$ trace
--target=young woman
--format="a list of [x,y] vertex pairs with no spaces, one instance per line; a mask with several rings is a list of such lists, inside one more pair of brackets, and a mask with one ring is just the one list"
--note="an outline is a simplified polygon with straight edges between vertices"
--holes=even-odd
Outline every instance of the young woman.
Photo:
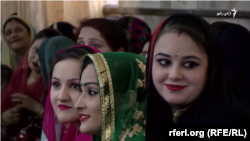
[[80,44],[94,47],[103,52],[123,51],[126,52],[128,51],[128,41],[125,33],[120,25],[115,22],[107,19],[101,18],[96,18],[88,20],[84,20],[81,24],[76,34],[79,35],[77,43]]
[[76,140],[92,141],[91,136],[83,134],[79,134],[79,130],[78,129],[80,125],[80,120],[79,122],[80,117],[76,109],[74,109],[74,105],[79,96],[79,80],[80,82],[79,76],[81,69],[82,64],[82,60],[86,54],[91,53],[96,53],[101,52],[94,48],[82,45],[78,45],[70,48],[64,49],[58,52],[54,60],[53,64],[51,68],[50,81],[50,91],[49,95],[47,99],[44,118],[43,125],[43,131],[45,135],[42,139],[46,139],[50,141],[73,141],[71,140],[78,141]]
[[117,22],[124,28],[124,29],[126,33],[127,37],[130,42],[132,46],[132,52],[138,54],[139,54],[142,52],[143,42],[145,42],[145,40],[149,39],[151,35],[151,30],[149,26],[148,26],[146,22],[138,18],[129,16],[128,16],[120,18]]
[[[6,46],[3,47],[3,52],[6,52],[2,55],[11,55],[11,56],[2,57],[5,58],[9,58],[11,62],[13,60],[15,60],[15,64],[11,64],[13,69],[17,68],[16,67],[29,49],[29,45],[33,38],[34,38],[35,32],[34,30],[28,22],[24,19],[16,15],[11,15],[3,24],[2,33],[4,41],[4,43],[1,45],[5,45],[5,42],[8,47],[7,49]],[[11,51],[10,53],[8,49],[10,49]],[[14,54],[12,54],[12,52],[13,50]]]
[[210,124],[249,124],[249,115],[248,110],[245,105],[243,106],[243,102],[236,98],[232,98],[231,95],[224,88],[228,88],[227,86],[223,86],[225,83],[223,79],[223,72],[220,57],[221,50],[218,46],[218,37],[211,27],[210,24],[200,17],[192,14],[177,14],[170,17],[158,26],[152,38],[150,48],[148,53],[147,76],[148,95],[147,106],[147,114],[146,141],[161,141],[166,140],[168,135],[166,132],[171,126],[169,125],[190,124],[201,124],[205,125]]
[[79,110],[81,124],[79,130],[83,133],[92,135],[94,141],[144,141],[145,139],[144,135],[145,127],[146,94],[145,73],[146,66],[145,65],[146,58],[142,56],[134,54],[121,52],[110,52],[101,54],[87,55],[86,59],[84,60],[80,83],[81,87],[81,94],[75,106]]
[[48,38],[60,35],[60,33],[53,29],[46,29],[39,32],[34,39],[29,51],[23,59],[18,68],[14,71],[9,84],[4,92],[3,91],[1,102],[1,124],[7,134],[6,136],[11,140],[27,141],[39,139],[41,132],[41,124],[43,115],[45,98],[46,98],[47,92],[43,84],[42,78],[40,72],[40,68],[38,64],[38,51],[42,43]]
[[49,83],[50,73],[53,62],[53,60],[57,52],[65,48],[67,48],[71,47],[75,45],[74,41],[66,37],[62,36],[58,36],[45,40],[47,41],[44,41],[39,50],[39,65],[41,70],[41,74],[43,79],[44,84],[47,90],[49,89]]

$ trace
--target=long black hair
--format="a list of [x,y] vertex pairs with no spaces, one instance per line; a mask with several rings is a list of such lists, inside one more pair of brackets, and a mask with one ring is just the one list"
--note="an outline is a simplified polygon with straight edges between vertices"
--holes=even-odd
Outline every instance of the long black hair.
[[[223,73],[221,57],[221,48],[219,40],[219,32],[213,29],[211,25],[202,18],[196,15],[192,14],[177,14],[172,16],[166,20],[156,29],[151,41],[150,44],[147,60],[147,66],[146,70],[147,78],[147,91],[148,95],[147,106],[147,113],[146,136],[146,141],[162,140],[166,140],[168,134],[166,131],[168,127],[174,124],[240,124],[244,124],[249,123],[249,114],[242,114],[246,111],[245,107],[237,107],[238,109],[231,107],[236,105],[229,105],[233,102],[227,100],[228,95],[225,90],[225,81]],[[185,111],[179,116],[176,122],[172,121],[174,116],[171,107],[159,94],[156,89],[152,80],[152,63],[154,47],[158,39],[166,32],[181,32],[187,33],[204,51],[208,57],[208,63],[207,78],[208,78],[203,90],[199,96],[190,106],[190,108]],[[237,98],[232,100],[240,102]]]

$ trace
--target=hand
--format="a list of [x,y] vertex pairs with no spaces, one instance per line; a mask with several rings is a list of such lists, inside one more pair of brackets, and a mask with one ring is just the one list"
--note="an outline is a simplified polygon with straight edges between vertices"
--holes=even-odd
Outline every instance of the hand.
[[5,124],[9,125],[18,123],[20,119],[19,111],[17,107],[16,107],[9,109],[2,113],[2,122]]
[[20,108],[24,108],[37,114],[38,114],[42,111],[43,107],[43,106],[32,98],[24,94],[16,93],[17,94],[13,94],[12,97],[12,102],[18,102],[22,104],[18,104],[17,107]]

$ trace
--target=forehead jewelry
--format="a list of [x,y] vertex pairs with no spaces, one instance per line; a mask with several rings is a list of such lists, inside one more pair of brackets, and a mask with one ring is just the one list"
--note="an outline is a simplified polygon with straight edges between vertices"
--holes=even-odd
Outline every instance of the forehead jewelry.
[[175,57],[178,57],[178,54],[176,54]]
[[62,80],[64,81],[66,79],[63,78]]

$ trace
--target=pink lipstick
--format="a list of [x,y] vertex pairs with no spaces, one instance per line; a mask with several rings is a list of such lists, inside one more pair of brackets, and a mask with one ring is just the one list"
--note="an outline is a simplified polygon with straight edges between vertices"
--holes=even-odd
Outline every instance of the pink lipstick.
[[71,107],[64,105],[60,104],[59,106],[58,104],[58,108],[61,110],[66,110],[71,108]]

